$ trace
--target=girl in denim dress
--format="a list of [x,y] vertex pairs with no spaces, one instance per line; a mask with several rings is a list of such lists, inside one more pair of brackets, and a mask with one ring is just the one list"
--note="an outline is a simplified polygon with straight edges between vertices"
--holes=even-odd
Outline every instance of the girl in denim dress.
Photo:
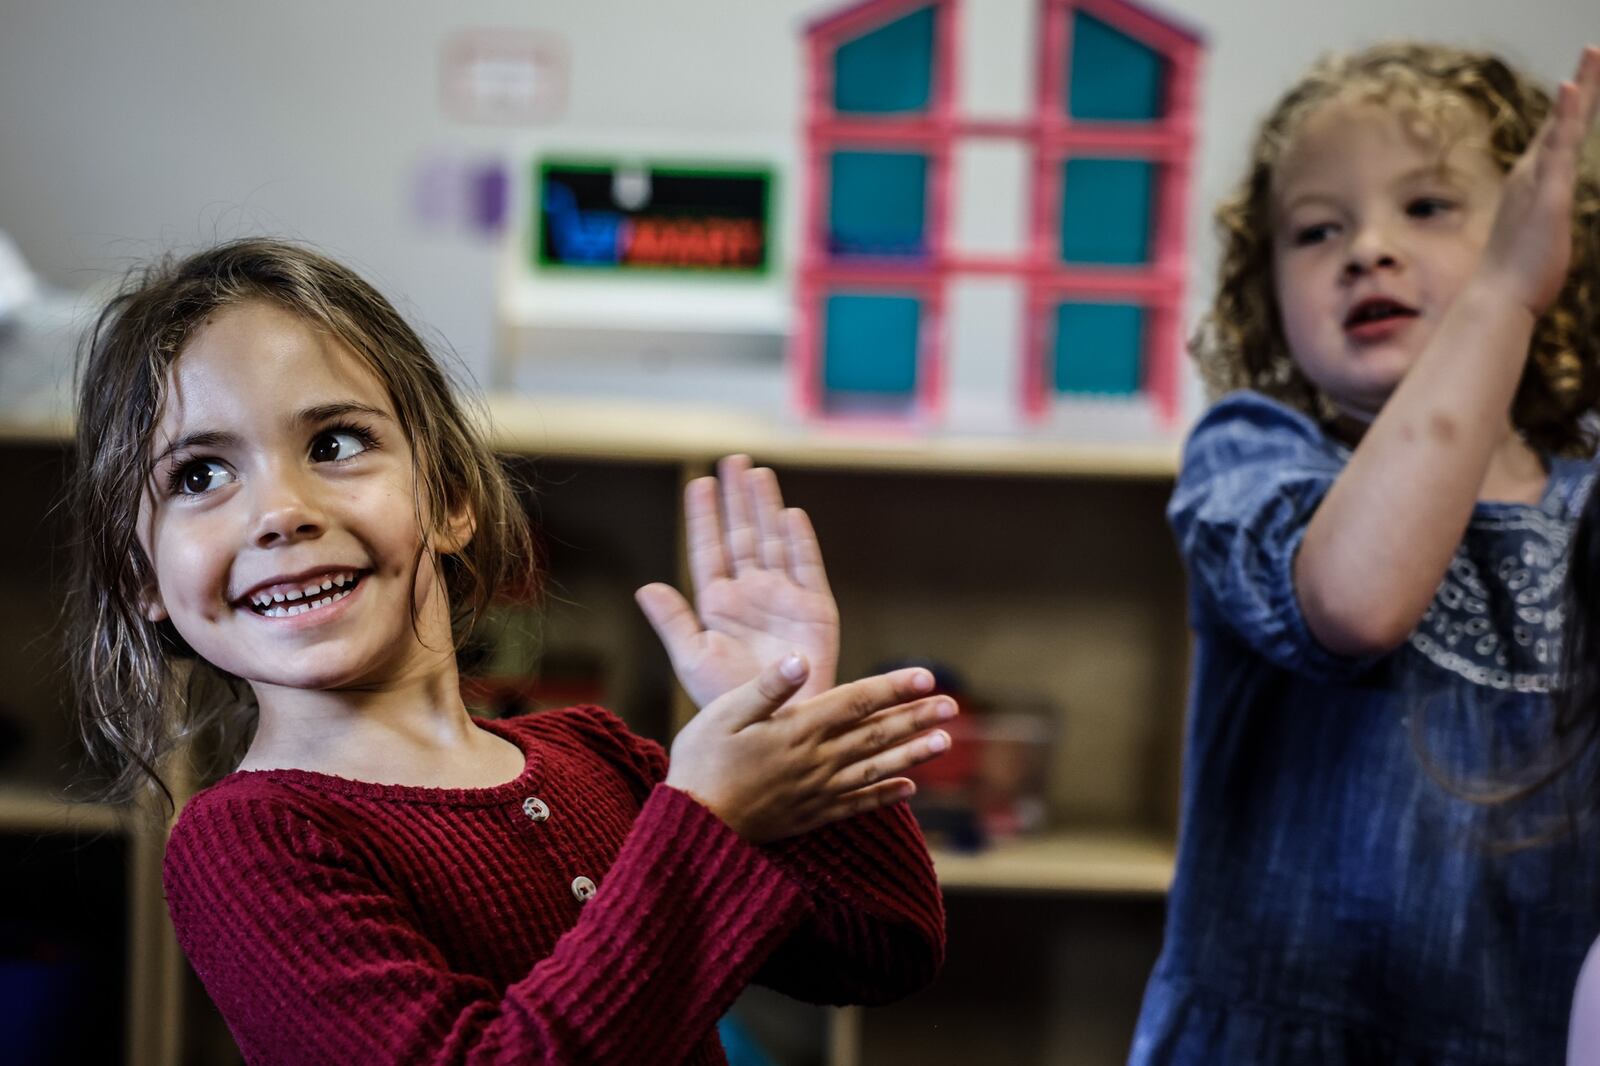
[[[1590,833],[1600,815],[1600,493],[1590,493],[1574,534],[1569,560],[1562,681],[1555,692],[1555,718],[1547,768],[1525,787],[1511,790],[1509,798],[1534,795],[1554,785],[1566,785],[1572,798],[1567,821],[1556,829],[1557,836]],[[1581,971],[1573,1001],[1567,1059],[1569,1066],[1592,1066],[1600,1061],[1600,943],[1593,944]]]
[[1454,783],[1500,779],[1541,749],[1561,657],[1561,591],[1571,530],[1592,482],[1590,423],[1600,391],[1600,190],[1579,161],[1600,97],[1600,49],[1585,50],[1576,76],[1552,98],[1495,57],[1431,45],[1393,44],[1323,61],[1281,99],[1258,132],[1244,183],[1218,213],[1224,240],[1220,290],[1194,350],[1218,402],[1192,432],[1169,513],[1189,574],[1195,643],[1182,828],[1165,947],[1150,981],[1131,1056],[1134,1064],[1546,1064],[1561,1061],[1573,988],[1586,949],[1600,931],[1600,841],[1582,835],[1536,849],[1503,849],[1570,798],[1553,789],[1515,808],[1474,803]]

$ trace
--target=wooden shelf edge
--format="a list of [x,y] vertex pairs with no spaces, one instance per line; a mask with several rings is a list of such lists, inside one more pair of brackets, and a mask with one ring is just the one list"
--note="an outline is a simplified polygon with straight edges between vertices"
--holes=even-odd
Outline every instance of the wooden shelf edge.
[[71,440],[74,432],[71,420],[65,417],[8,415],[0,418],[0,444],[49,445],[66,443]]
[[941,885],[947,890],[976,890],[1045,893],[1092,893],[1160,896],[1166,894],[1173,877],[1175,847],[1171,840],[1129,833],[1099,832],[1056,832],[1033,838],[1002,843],[984,851],[970,854],[934,849],[933,858]]
[[[599,460],[704,463],[733,452],[747,452],[766,463],[822,469],[884,470],[905,473],[979,473],[1163,481],[1172,480],[1178,467],[1179,444],[1175,441],[1084,441],[1044,434],[963,435],[906,427],[819,426],[778,421],[760,413],[734,409],[597,400],[577,397],[491,394],[485,399],[493,447],[508,454]],[[0,416],[0,443],[63,444],[71,441],[73,428],[70,418]]]
[[114,805],[93,803],[77,803],[61,799],[42,790],[0,788],[0,831],[40,833],[55,832],[80,832],[119,833],[129,830],[133,816],[130,812]]
[[933,430],[845,425],[820,427],[774,420],[760,413],[726,408],[668,405],[568,397],[499,394],[487,398],[492,440],[497,449],[513,454],[635,461],[706,462],[732,452],[746,452],[765,462],[802,467],[942,473],[997,473],[1165,481],[1176,476],[1180,447],[1178,440],[1099,442],[1044,435],[1005,434],[964,436]]

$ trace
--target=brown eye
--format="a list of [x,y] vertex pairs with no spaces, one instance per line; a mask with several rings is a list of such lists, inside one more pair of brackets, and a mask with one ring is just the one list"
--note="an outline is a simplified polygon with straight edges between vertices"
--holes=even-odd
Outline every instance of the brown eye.
[[1322,223],[1303,227],[1293,231],[1293,244],[1297,247],[1303,247],[1322,243],[1330,237],[1334,228],[1332,223]]
[[1423,197],[1413,201],[1407,205],[1407,212],[1411,217],[1421,219],[1430,219],[1443,214],[1453,209],[1455,205],[1450,201],[1436,197]]
[[172,480],[174,492],[184,495],[200,495],[222,486],[233,480],[233,474],[222,464],[214,460],[197,460],[184,465],[175,474]]
[[367,449],[370,443],[359,434],[345,430],[332,430],[320,434],[313,443],[310,454],[311,459],[315,462],[335,462],[351,458]]

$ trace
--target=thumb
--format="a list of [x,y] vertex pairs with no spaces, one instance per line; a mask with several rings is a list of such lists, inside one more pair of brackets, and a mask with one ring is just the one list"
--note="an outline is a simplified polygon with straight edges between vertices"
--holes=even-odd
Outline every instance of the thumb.
[[677,589],[663,583],[653,583],[642,587],[635,592],[635,599],[676,667],[689,651],[691,642],[703,631],[699,620],[689,603]]
[[735,732],[769,717],[800,689],[809,675],[809,664],[801,654],[793,652],[778,661],[767,665],[755,677],[721,696],[707,705],[702,714],[714,715],[729,732]]

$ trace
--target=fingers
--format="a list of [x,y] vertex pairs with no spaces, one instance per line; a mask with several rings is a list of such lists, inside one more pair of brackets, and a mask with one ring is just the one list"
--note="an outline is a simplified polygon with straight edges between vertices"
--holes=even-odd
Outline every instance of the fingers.
[[751,467],[749,456],[734,455],[723,458],[718,464],[718,477],[725,523],[727,553],[735,576],[756,568],[759,560],[759,533],[746,479]]
[[757,568],[784,573],[789,572],[791,561],[789,521],[776,474],[769,468],[753,468],[748,456],[732,454],[719,462],[717,483],[720,488],[723,516],[726,527],[726,555],[736,576]]
[[702,629],[698,616],[678,590],[667,584],[653,583],[636,590],[634,598],[674,663],[679,662],[681,654],[687,650],[687,645],[699,635]]
[[1568,81],[1559,86],[1541,145],[1544,155],[1550,158],[1564,159],[1568,155],[1575,155],[1583,136],[1584,123],[1581,112],[1583,106],[1578,87]]
[[1547,188],[1552,178],[1552,168],[1559,167],[1575,149],[1576,139],[1571,131],[1575,126],[1573,112],[1576,106],[1576,91],[1571,83],[1563,83],[1558,88],[1549,113],[1543,125],[1518,164],[1518,169],[1526,171],[1534,189]]
[[1582,129],[1587,130],[1594,121],[1600,106],[1600,45],[1589,45],[1582,53],[1575,79],[1575,83],[1579,96],[1579,116]]
[[1600,46],[1589,46],[1583,51],[1573,80],[1559,85],[1542,141],[1543,148],[1548,152],[1564,153],[1570,150],[1574,156],[1600,109]]
[[935,729],[905,742],[849,764],[836,773],[832,782],[833,786],[842,792],[859,790],[902,775],[908,770],[943,754],[950,746],[950,735],[941,729]]
[[[957,707],[954,701],[944,696],[927,698],[885,710],[866,718],[854,728],[836,738],[831,745],[831,755],[842,765],[855,764],[871,758],[956,717]],[[949,735],[942,734],[944,747],[948,747]],[[877,780],[886,775],[879,773]]]
[[736,732],[769,717],[802,687],[809,674],[809,665],[802,655],[793,653],[764,667],[756,677],[719,697],[704,708],[701,716],[713,716],[729,732]]
[[747,473],[747,484],[751,490],[760,544],[759,554],[761,566],[783,574],[788,568],[787,540],[783,501],[776,474],[768,468],[758,468]]
[[684,488],[688,563],[697,596],[717,580],[732,576],[718,513],[717,478],[705,477],[693,480]]
[[831,594],[817,536],[807,514],[799,508],[790,508],[783,512],[788,563],[790,577],[802,587],[815,592]]
[[894,778],[851,792],[839,797],[819,814],[803,831],[807,831],[850,817],[892,805],[910,798],[917,791],[914,783],[904,778]]
[[813,715],[820,728],[835,734],[843,733],[880,711],[927,696],[933,688],[934,680],[931,672],[918,666],[873,676],[832,688],[796,706],[795,711],[805,715]]

